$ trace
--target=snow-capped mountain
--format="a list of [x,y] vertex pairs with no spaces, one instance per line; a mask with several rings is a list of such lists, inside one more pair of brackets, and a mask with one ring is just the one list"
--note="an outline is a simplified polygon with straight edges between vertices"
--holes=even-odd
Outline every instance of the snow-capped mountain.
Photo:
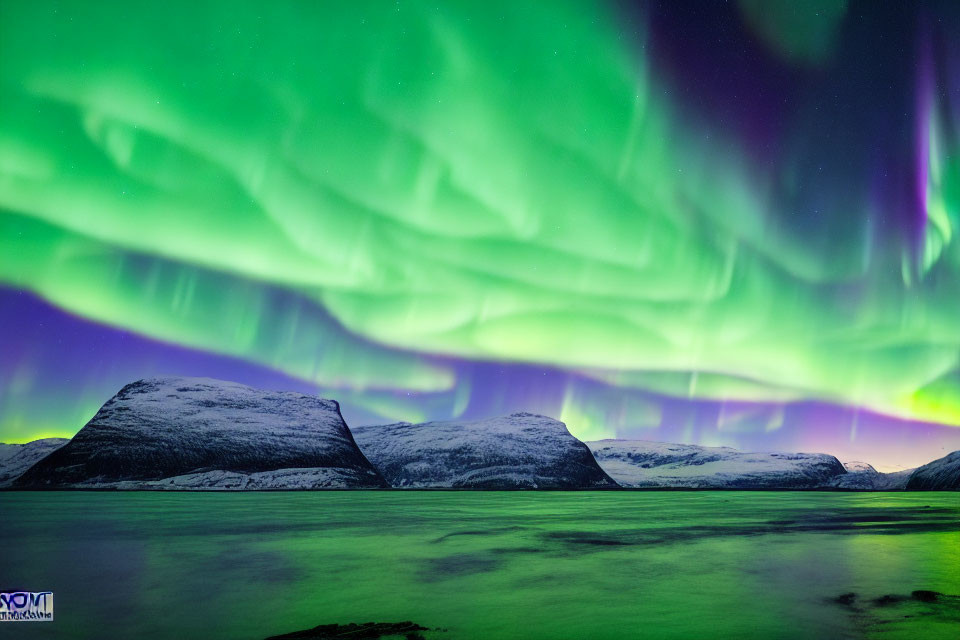
[[903,490],[913,469],[887,473],[880,473],[871,465],[865,462],[857,461],[842,462],[848,473],[835,477],[831,485],[837,488],[881,491],[882,490]]
[[844,461],[842,464],[848,473],[879,473],[873,466],[866,462],[858,461]]
[[952,490],[960,489],[960,451],[954,451],[946,456],[919,467],[913,472],[906,485],[907,490]]
[[848,472],[835,457],[824,454],[794,453],[746,453],[727,447],[712,447],[633,440],[600,440],[586,443],[603,469],[622,486],[633,488],[666,487],[689,488],[802,489],[828,486],[838,477]]
[[880,473],[865,461],[840,462],[832,455],[809,453],[745,453],[734,449],[630,440],[605,440],[583,443],[571,435],[562,421],[526,412],[478,421],[441,421],[418,424],[402,423],[348,429],[335,401],[296,393],[262,391],[235,383],[202,378],[158,377],[131,383],[109,400],[72,440],[44,439],[21,445],[0,445],[0,488],[69,488],[254,490],[275,489],[380,488],[577,489],[635,488],[770,489],[841,489],[880,490],[960,488],[960,450],[915,470]]
[[0,443],[0,487],[7,487],[18,477],[34,464],[58,448],[67,443],[69,439],[59,438],[45,438],[22,444],[6,444]]
[[144,489],[205,489],[358,488],[387,486],[384,480],[359,450],[334,401],[296,393],[262,391],[235,383],[203,378],[161,377],[130,383],[108,401],[71,441],[37,463],[13,483],[20,487],[52,487]]
[[597,464],[587,447],[569,433],[564,423],[545,416],[528,413],[515,413],[508,416],[468,422],[460,421],[432,422],[419,424],[401,423],[353,428],[353,432],[361,449],[392,485],[400,488],[567,489],[615,488],[616,484]]

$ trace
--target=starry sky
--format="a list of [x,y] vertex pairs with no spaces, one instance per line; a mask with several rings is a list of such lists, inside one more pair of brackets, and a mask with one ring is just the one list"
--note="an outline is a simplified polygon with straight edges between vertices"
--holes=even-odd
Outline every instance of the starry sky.
[[0,442],[73,435],[123,383],[156,374],[208,376],[339,399],[348,423],[483,417],[525,409],[561,418],[579,438],[628,437],[765,450],[822,451],[889,470],[919,465],[960,447],[960,40],[960,5],[947,1],[770,0],[613,2],[484,0],[237,3],[215,0],[134,3],[5,0],[0,12]]

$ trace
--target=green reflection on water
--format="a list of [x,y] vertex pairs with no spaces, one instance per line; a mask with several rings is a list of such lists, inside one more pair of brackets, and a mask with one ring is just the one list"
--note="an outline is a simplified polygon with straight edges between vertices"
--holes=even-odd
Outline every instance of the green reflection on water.
[[[625,637],[954,638],[960,619],[956,597],[931,604],[908,599],[882,607],[871,601],[888,594],[906,596],[918,588],[960,596],[960,496],[948,493],[878,494],[694,492],[540,493],[460,492],[320,492],[312,493],[211,494],[0,493],[0,574],[4,588],[53,589],[56,600],[55,623],[18,626],[24,637],[110,638],[259,638],[329,623],[410,620],[441,631],[426,634],[436,638],[616,638]],[[832,600],[847,591],[859,594],[852,606]]]

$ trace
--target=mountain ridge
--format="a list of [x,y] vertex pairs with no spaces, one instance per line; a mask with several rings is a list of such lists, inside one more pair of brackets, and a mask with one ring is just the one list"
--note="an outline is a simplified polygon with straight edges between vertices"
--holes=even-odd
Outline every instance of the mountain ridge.
[[583,442],[573,436],[562,421],[527,411],[478,420],[455,420],[348,427],[336,401],[298,393],[266,391],[215,379],[163,376],[131,382],[114,395],[72,439],[43,439],[24,444],[0,445],[0,488],[57,488],[181,490],[253,490],[353,488],[490,489],[713,489],[916,490],[960,488],[960,450],[914,470],[882,473],[864,461],[841,461],[823,453],[743,452],[732,448],[620,439]]

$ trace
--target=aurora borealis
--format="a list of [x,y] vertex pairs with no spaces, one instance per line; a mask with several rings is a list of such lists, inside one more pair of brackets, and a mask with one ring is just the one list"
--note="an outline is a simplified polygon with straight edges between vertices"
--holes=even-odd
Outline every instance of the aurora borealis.
[[623,436],[758,448],[820,450],[889,467],[917,465],[960,447],[960,45],[960,8],[951,2],[784,1],[696,2],[279,2],[250,6],[214,1],[143,3],[6,0],[0,11],[0,442],[74,433],[124,382],[151,374],[209,375],[265,387],[312,391],[341,400],[348,422],[436,419],[529,410],[559,417],[580,438]]

